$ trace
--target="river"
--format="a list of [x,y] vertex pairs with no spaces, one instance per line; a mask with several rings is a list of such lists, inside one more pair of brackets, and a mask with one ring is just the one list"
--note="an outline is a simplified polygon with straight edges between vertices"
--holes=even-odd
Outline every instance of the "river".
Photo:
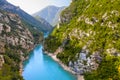
[[30,53],[29,58],[29,59],[25,61],[23,65],[24,65],[24,69],[23,74],[22,73],[24,79],[27,80],[77,80],[77,78],[73,75],[70,73],[66,71],[55,61],[49,56],[44,54],[44,52],[42,50],[43,46],[41,45],[40,45],[36,46],[36,48]]

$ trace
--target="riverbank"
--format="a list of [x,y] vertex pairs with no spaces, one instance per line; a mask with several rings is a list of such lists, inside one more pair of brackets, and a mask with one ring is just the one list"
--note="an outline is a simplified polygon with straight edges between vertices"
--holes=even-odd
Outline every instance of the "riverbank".
[[77,80],[84,80],[84,76],[80,75],[76,75],[76,72],[72,71],[69,67],[63,64],[56,56],[56,54],[48,53],[50,52],[45,51],[44,53],[51,57],[54,61],[58,62],[61,66],[62,68],[63,66],[63,69],[77,76]]
[[[29,54],[25,57],[22,55],[24,54],[21,50],[20,52],[20,60],[21,60],[19,64],[19,69],[20,67],[19,72],[19,73],[22,77],[23,69],[24,71],[23,66],[24,61],[29,59],[29,55],[31,54]],[[40,44],[35,44],[32,48],[28,50],[28,54],[29,53],[38,45]]]

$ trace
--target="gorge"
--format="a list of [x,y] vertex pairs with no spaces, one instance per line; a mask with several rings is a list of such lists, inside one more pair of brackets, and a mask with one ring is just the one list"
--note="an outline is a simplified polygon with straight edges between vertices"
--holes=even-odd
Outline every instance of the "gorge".
[[[43,8],[46,9],[44,14],[46,13],[43,18],[37,15],[33,17],[25,12],[21,9],[9,3],[5,0],[0,0],[0,80],[77,80],[77,77],[71,73],[67,71],[62,65],[66,66],[70,71],[75,73],[78,76],[83,76],[81,77],[85,79],[78,78],[78,80],[120,80],[120,7],[120,0],[72,0],[71,4],[59,13],[55,12],[55,13],[52,17],[56,18],[52,19],[51,18],[52,12],[56,9],[53,9]],[[54,27],[50,25],[47,21],[47,13],[51,20],[56,21]],[[22,75],[19,74],[22,72]],[[55,10],[58,11],[60,10]],[[23,62],[23,67],[22,65]],[[22,71],[23,68],[23,73]]]
[[71,74],[71,73],[68,72],[63,69],[60,65],[61,64],[59,64],[52,59],[52,58],[45,54],[44,53],[42,50],[42,48],[43,48],[41,44],[39,45],[32,51],[28,60],[24,62],[24,65],[23,76],[25,80],[77,80],[76,76]]

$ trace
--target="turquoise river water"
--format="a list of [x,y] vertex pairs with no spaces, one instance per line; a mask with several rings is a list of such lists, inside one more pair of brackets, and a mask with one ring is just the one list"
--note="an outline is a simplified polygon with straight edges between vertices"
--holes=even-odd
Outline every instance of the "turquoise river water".
[[29,59],[24,62],[24,69],[23,74],[22,74],[25,80],[77,80],[75,76],[70,73],[66,71],[56,62],[50,57],[47,55],[43,54],[42,47],[42,45],[38,45],[31,53],[29,57]]

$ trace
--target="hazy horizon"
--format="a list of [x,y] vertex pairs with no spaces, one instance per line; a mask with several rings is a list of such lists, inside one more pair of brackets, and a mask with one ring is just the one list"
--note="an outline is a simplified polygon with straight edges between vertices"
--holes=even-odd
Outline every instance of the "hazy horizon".
[[69,6],[69,5],[71,1],[72,0],[35,0],[37,1],[33,0],[7,0],[7,1],[16,6],[18,6],[25,11],[30,14],[33,14],[45,8],[46,7],[51,5],[59,7],[65,6]]

